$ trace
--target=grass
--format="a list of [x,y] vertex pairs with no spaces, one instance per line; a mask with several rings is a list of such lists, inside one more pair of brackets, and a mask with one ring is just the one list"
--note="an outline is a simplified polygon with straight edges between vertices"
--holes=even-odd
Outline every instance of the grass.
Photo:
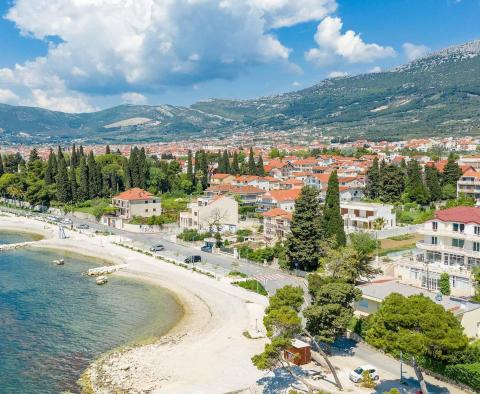
[[252,279],[253,280],[248,280],[240,282],[233,282],[232,284],[243,288],[250,291],[266,296],[268,296],[268,293],[262,284],[256,280]]
[[105,213],[115,212],[115,209],[111,205],[109,199],[92,199],[94,200],[89,200],[82,203],[77,204],[71,207],[72,210],[75,211],[89,214],[93,216],[98,219]]
[[415,235],[413,234],[401,234],[403,235],[394,236],[387,238],[390,240],[396,241],[400,241],[409,240],[415,237]]
[[385,256],[391,253],[403,251],[406,251],[412,249],[416,247],[416,243],[406,245],[397,247],[388,248],[384,249],[380,249],[378,255],[380,257]]
[[228,274],[229,277],[239,277],[244,278],[248,277],[248,275],[242,272],[238,271],[230,271]]

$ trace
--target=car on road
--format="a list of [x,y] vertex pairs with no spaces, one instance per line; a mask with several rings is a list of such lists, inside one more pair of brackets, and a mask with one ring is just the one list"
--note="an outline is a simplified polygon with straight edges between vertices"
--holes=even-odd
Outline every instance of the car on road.
[[194,256],[190,256],[185,259],[184,262],[188,264],[194,263],[201,262],[201,256],[199,255],[192,255]]
[[212,246],[208,245],[205,245],[201,247],[201,251],[208,253],[212,253],[213,249]]
[[363,377],[363,373],[367,370],[371,377],[374,381],[380,380],[379,379],[379,377],[377,368],[371,365],[363,365],[350,372],[349,379],[355,383],[358,383],[362,381]]
[[150,246],[150,251],[153,252],[157,252],[165,250],[165,247],[163,245],[159,244],[160,245],[155,245],[151,247]]
[[60,219],[54,216],[47,216],[47,221],[54,222],[58,222],[59,220]]
[[68,218],[64,218],[61,222],[62,224],[69,225],[73,224],[73,221],[72,220]]
[[87,224],[79,224],[75,227],[77,227],[77,229],[88,229],[91,227]]

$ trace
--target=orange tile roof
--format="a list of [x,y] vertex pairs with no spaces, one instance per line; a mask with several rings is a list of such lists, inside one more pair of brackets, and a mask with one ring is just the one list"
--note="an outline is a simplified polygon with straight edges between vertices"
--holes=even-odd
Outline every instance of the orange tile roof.
[[126,200],[130,201],[139,200],[149,199],[153,197],[154,197],[154,195],[142,189],[138,188],[133,188],[119,194],[113,197],[116,199]]
[[212,176],[212,179],[224,179],[230,176],[231,176],[231,174],[221,173],[217,173]]
[[274,208],[262,214],[263,217],[282,217],[290,221],[291,221],[293,217],[292,213],[290,213],[280,208]]
[[439,211],[435,215],[436,219],[446,222],[474,223],[480,224],[480,208],[460,206]]
[[299,196],[301,192],[301,189],[289,189],[285,190],[272,190],[266,193],[265,192],[265,197],[271,196],[272,198],[273,199],[279,202],[286,201],[295,201]]

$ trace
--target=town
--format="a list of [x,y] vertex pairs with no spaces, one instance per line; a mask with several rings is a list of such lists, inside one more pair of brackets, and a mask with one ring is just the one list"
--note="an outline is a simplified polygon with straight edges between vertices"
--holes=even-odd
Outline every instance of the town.
[[[188,251],[185,263],[193,267],[200,265],[206,273],[233,278],[236,285],[271,298],[264,320],[267,334],[273,342],[251,360],[257,368],[271,370],[284,368],[309,390],[334,388],[316,384],[312,375],[292,369],[315,362],[325,366],[340,390],[344,384],[327,358],[328,351],[311,341],[313,337],[330,347],[346,336],[359,338],[367,344],[395,356],[404,351],[427,373],[447,382],[475,390],[479,387],[468,376],[478,361],[476,341],[480,339],[480,237],[480,156],[476,153],[480,140],[465,137],[373,143],[365,140],[339,143],[325,140],[309,147],[288,145],[236,148],[218,145],[172,144],[152,146],[87,146],[3,148],[0,163],[0,189],[3,209],[37,212],[61,228],[126,235],[142,242],[155,255],[171,256],[177,245]],[[355,390],[374,388],[382,372],[374,367],[368,373],[359,365],[347,381],[355,382]],[[302,313],[307,322],[303,329],[298,314],[304,301],[303,286],[311,293]],[[405,346],[401,335],[419,335],[422,346],[410,341]],[[418,330],[414,327],[432,323],[432,317],[442,325]],[[264,267],[260,274],[252,273],[252,267]]]

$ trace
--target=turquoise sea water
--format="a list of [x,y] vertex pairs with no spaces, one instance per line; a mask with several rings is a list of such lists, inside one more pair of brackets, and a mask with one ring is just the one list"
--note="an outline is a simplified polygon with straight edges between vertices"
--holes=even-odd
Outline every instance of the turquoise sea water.
[[[76,382],[87,366],[100,355],[116,347],[133,343],[160,335],[166,331],[181,317],[181,309],[172,295],[164,290],[132,280],[110,276],[108,284],[101,286],[96,285],[94,279],[80,274],[95,265],[93,261],[74,255],[32,248],[0,253],[0,393],[36,393],[80,392]],[[0,232],[0,244],[27,241],[30,236],[25,234],[8,234]],[[65,258],[65,265],[60,267],[51,262],[58,258]]]

